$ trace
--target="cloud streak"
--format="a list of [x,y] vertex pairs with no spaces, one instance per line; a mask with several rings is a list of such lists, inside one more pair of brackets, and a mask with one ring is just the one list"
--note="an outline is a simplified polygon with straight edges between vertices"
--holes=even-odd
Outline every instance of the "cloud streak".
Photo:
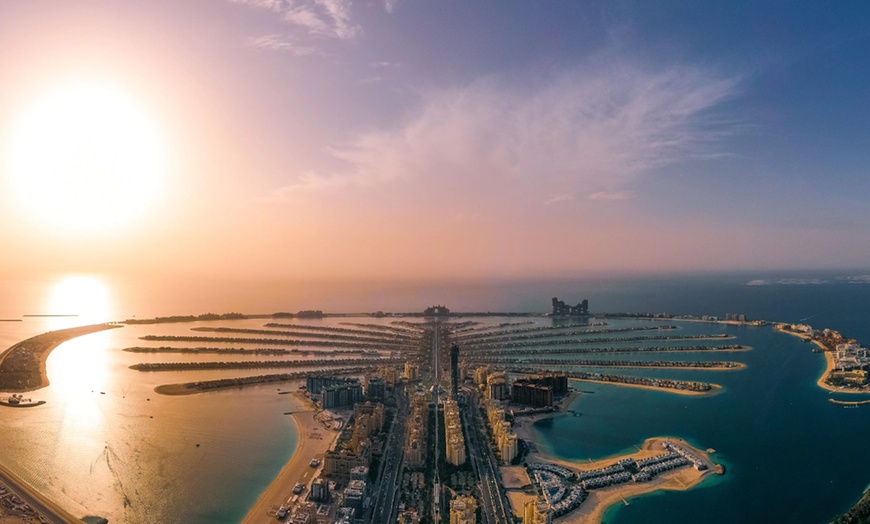
[[264,49],[289,53],[295,56],[306,56],[323,55],[323,53],[315,48],[310,46],[305,46],[299,45],[292,40],[282,36],[273,34],[259,37],[253,37],[248,40],[249,45]]
[[605,201],[626,200],[631,183],[661,167],[689,158],[715,155],[717,142],[732,129],[713,118],[715,107],[736,94],[739,81],[696,68],[674,67],[654,71],[638,65],[602,65],[594,68],[565,73],[545,83],[517,88],[492,79],[422,94],[418,113],[397,129],[365,134],[346,145],[333,148],[333,155],[347,163],[347,171],[300,179],[285,189],[284,194],[325,185],[334,188],[346,184],[377,184],[408,177],[426,185],[444,185],[448,180],[460,181],[468,191],[483,191],[498,186],[500,195],[518,199],[537,198],[537,202],[552,203],[567,199],[552,195],[570,195],[579,199]]
[[270,11],[278,15],[286,22],[304,30],[307,34],[322,37],[335,38],[344,40],[356,38],[362,31],[362,27],[352,21],[350,0],[231,0],[232,3],[245,5]]

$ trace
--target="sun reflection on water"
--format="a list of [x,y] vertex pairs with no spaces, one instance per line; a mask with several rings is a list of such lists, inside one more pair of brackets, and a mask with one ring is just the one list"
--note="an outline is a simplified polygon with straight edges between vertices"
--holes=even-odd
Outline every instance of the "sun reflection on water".
[[[113,338],[111,331],[104,331],[75,338],[63,343],[52,351],[46,363],[46,369],[53,393],[64,400],[65,408],[63,431],[64,435],[80,435],[104,423],[98,398],[112,386],[107,353],[112,344]],[[45,308],[45,330],[54,330],[109,321],[112,315],[112,303],[108,287],[101,277],[89,275],[69,275],[56,282],[51,289]]]

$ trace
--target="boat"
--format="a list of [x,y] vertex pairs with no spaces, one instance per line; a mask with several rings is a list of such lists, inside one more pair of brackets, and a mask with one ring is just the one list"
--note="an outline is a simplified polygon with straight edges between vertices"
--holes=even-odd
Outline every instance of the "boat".
[[13,394],[5,398],[0,398],[0,404],[9,407],[14,407],[21,408],[38,406],[47,403],[43,400],[33,401],[29,398],[25,398],[20,394]]
[[312,467],[316,467],[320,465],[320,460],[316,458],[314,458],[310,461],[309,465]]

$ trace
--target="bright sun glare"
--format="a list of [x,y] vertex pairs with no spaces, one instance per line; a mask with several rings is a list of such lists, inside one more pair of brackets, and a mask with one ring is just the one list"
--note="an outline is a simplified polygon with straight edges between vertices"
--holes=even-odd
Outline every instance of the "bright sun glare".
[[51,226],[80,231],[111,230],[128,223],[144,213],[158,195],[165,169],[165,148],[156,124],[131,100],[122,93],[105,86],[89,84],[77,84],[62,87],[48,94],[27,110],[13,134],[8,155],[10,180],[18,202],[39,220]]
[[105,322],[110,320],[111,310],[111,303],[107,286],[99,277],[84,275],[73,275],[64,277],[52,287],[48,303],[48,314],[57,315],[76,315],[75,324]]

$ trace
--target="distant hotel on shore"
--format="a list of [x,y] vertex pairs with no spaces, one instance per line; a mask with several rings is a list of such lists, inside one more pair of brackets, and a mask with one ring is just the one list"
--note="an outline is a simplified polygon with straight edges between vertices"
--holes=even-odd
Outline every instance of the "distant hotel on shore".
[[570,316],[574,317],[581,316],[588,316],[589,312],[588,307],[588,300],[584,298],[581,302],[574,306],[568,305],[563,301],[553,296],[552,301],[552,311],[551,315],[555,317],[566,316]]

